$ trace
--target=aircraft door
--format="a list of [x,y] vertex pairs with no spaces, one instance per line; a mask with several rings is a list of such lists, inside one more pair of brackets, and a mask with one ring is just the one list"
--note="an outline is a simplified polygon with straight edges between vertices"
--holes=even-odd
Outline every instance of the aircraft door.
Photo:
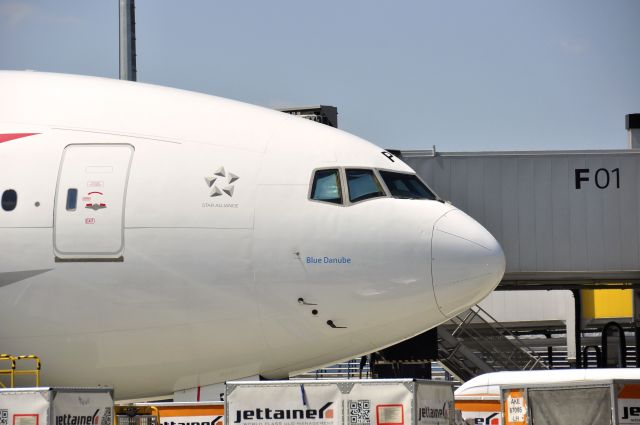
[[126,144],[74,144],[66,147],[63,153],[58,178],[54,210],[54,229],[53,244],[56,261],[121,261],[124,248],[124,212],[126,191],[130,166],[134,150],[133,146]]

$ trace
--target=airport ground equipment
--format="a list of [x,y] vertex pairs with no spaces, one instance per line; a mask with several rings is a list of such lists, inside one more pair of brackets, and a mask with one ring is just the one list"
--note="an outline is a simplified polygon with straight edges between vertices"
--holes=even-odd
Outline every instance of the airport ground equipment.
[[158,425],[160,421],[158,410],[154,405],[145,405],[141,406],[134,404],[128,404],[124,405],[115,405],[115,425]]
[[467,421],[471,420],[484,425],[501,425],[502,418],[500,406],[500,388],[510,386],[553,385],[572,385],[587,384],[608,379],[627,379],[640,380],[640,369],[567,369],[561,370],[489,373],[478,376],[466,382],[455,390],[456,408],[462,412],[462,417]]
[[120,405],[116,405],[116,417],[117,421],[116,425],[224,425],[224,402],[219,401],[217,402],[205,402],[185,403],[181,402],[159,403],[137,403]]
[[[0,388],[12,388],[16,387],[16,377],[20,376],[29,375],[33,376],[35,387],[39,387],[40,383],[41,361],[39,357],[34,355],[21,355],[15,356],[7,354],[0,354]],[[28,364],[31,363],[33,367],[19,367],[23,364]]]
[[301,380],[279,381],[236,381],[227,383],[225,401],[225,420],[227,424],[248,425],[268,425],[277,423],[281,425],[381,425],[454,424],[456,415],[454,410],[452,384],[440,381],[430,381],[406,379],[398,380],[331,380],[315,381]]
[[502,386],[500,390],[501,410],[504,425],[547,425],[564,424],[615,425],[630,425],[640,423],[640,380],[622,379],[611,379],[585,383],[547,384],[539,384],[512,386]]
[[33,387],[35,388],[5,389],[0,389],[0,424],[5,425],[113,425],[113,388],[65,388]]

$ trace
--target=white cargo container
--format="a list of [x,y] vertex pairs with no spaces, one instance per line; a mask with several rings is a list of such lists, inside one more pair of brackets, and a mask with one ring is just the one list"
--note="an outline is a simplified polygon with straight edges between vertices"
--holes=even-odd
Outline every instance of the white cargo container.
[[463,418],[468,422],[486,425],[502,425],[501,400],[501,389],[510,388],[519,389],[521,393],[526,388],[547,388],[553,386],[553,388],[567,388],[612,380],[620,381],[625,380],[635,380],[640,381],[640,369],[624,368],[604,368],[600,369],[566,369],[523,371],[506,371],[483,374],[467,381],[455,390],[456,409],[460,410]]
[[10,389],[0,389],[0,425],[112,425],[114,404],[113,397],[113,389],[109,388],[14,388]]
[[226,387],[225,408],[225,424],[230,425],[430,425],[447,425],[455,423],[455,414],[452,385],[446,382],[426,381],[407,379],[387,380],[327,380],[315,381],[303,380],[251,382],[243,381],[228,382]]
[[537,384],[533,385],[501,386],[501,411],[504,425],[554,425],[558,424],[625,425],[640,424],[640,381],[627,379],[611,379],[607,380],[578,383]]

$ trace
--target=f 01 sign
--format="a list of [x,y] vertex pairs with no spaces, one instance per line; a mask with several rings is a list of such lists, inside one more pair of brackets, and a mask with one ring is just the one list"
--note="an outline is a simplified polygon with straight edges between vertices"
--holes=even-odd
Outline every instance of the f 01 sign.
[[582,169],[574,169],[575,179],[575,189],[582,189],[583,183],[591,182],[592,175],[593,177],[593,182],[598,189],[605,189],[611,186],[615,186],[618,190],[620,187],[620,169],[617,168],[610,170],[603,168],[598,169],[592,174],[590,169],[586,168]]

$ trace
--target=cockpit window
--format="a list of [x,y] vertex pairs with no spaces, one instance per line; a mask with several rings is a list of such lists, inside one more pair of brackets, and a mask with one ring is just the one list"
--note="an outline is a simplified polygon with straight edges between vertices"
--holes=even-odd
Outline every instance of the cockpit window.
[[351,202],[356,202],[375,197],[386,196],[384,191],[378,180],[374,174],[373,170],[363,169],[346,169],[346,174],[349,193],[349,198]]
[[343,203],[339,172],[339,169],[326,169],[324,170],[319,170],[315,172],[313,182],[311,194],[311,199],[321,201],[339,204]]
[[386,171],[379,171],[382,178],[387,186],[393,197],[404,199],[423,199],[436,200],[437,198],[433,192],[425,185],[420,181],[416,175]]

